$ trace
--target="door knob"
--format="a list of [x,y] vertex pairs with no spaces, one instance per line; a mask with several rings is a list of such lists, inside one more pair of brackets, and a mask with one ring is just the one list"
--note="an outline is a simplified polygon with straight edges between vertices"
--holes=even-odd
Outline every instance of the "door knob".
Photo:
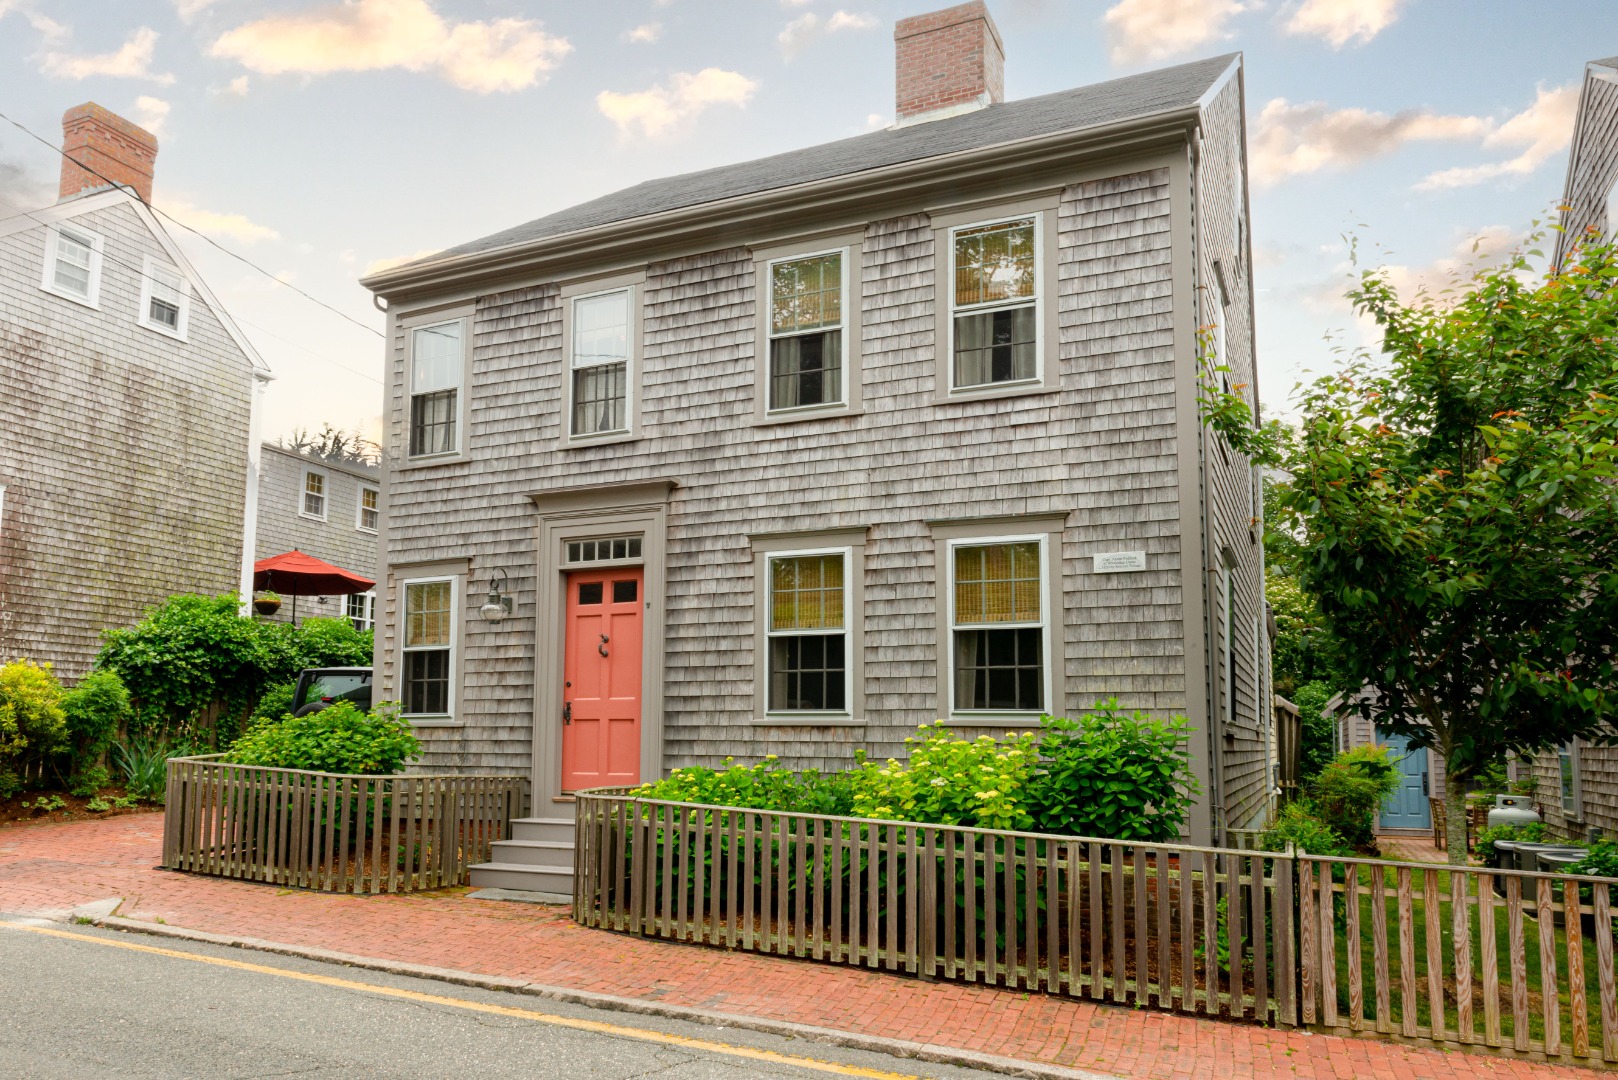
[[604,634],[600,634],[600,644],[598,644],[598,652],[603,657],[607,657],[609,654],[606,646],[609,641],[608,635]]
[[565,724],[571,724],[571,702],[564,702],[564,706],[562,712],[562,717]]

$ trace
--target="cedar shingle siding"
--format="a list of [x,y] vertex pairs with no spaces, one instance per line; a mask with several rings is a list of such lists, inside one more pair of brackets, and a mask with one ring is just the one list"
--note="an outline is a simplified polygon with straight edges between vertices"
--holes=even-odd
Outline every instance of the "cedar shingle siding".
[[145,608],[178,591],[216,594],[235,589],[240,576],[252,375],[250,362],[201,297],[191,293],[188,341],[180,342],[139,325],[140,270],[147,255],[171,261],[131,203],[114,198],[72,220],[105,239],[98,310],[74,303],[40,289],[47,234],[43,224],[0,233],[0,485],[5,487],[0,515],[0,661],[21,655],[53,663],[68,677],[83,673],[98,648],[100,630],[135,622]]
[[[415,565],[467,559],[458,726],[423,729],[427,769],[531,769],[534,725],[558,724],[551,702],[534,702],[536,661],[557,651],[560,623],[536,620],[536,511],[530,495],[583,486],[677,480],[668,507],[663,626],[662,769],[778,754],[793,767],[846,768],[858,747],[878,758],[903,755],[905,737],[945,713],[938,697],[942,574],[930,522],[1065,514],[1052,564],[1059,575],[1060,610],[1053,613],[1056,712],[1078,712],[1105,696],[1161,715],[1188,714],[1200,725],[1192,753],[1203,770],[1210,743],[1222,746],[1226,778],[1201,788],[1223,790],[1231,826],[1262,816],[1268,791],[1256,702],[1268,698],[1267,673],[1256,687],[1252,634],[1262,608],[1260,554],[1250,535],[1246,463],[1201,439],[1195,412],[1193,250],[1208,281],[1213,257],[1230,258],[1232,365],[1252,385],[1247,254],[1236,250],[1241,112],[1239,75],[1229,80],[1206,113],[1202,160],[1194,174],[1184,144],[1101,167],[1082,162],[1037,190],[1056,193],[1056,335],[1045,347],[1054,389],[987,400],[938,401],[947,361],[936,331],[946,263],[924,204],[827,224],[862,232],[858,279],[863,407],[856,415],[755,424],[760,288],[751,247],[781,242],[777,232],[644,263],[638,439],[603,446],[562,448],[566,409],[561,294],[557,282],[475,287],[467,461],[402,467],[408,417],[403,319],[436,303],[426,292],[395,303],[387,413],[388,519],[383,548],[391,583],[379,600],[379,658],[386,696],[397,696],[398,581]],[[785,726],[756,724],[754,534],[865,528],[863,589],[864,726]],[[1238,715],[1233,741],[1207,737],[1208,700],[1203,518],[1238,559]],[[507,570],[517,601],[513,617],[491,626],[475,614],[490,572]],[[1093,555],[1144,550],[1145,572],[1094,574]],[[1205,514],[1199,469],[1206,454],[1215,508]],[[1210,221],[1193,231],[1191,207]]]
[[[378,534],[357,529],[359,492],[362,485],[380,489],[380,475],[369,469],[339,465],[267,444],[261,448],[255,559],[262,559],[297,549],[369,579],[377,574]],[[326,519],[321,521],[301,514],[305,468],[320,470],[326,475]],[[298,597],[298,617],[333,617],[345,614],[347,597]],[[282,622],[292,618],[291,596],[283,595],[283,605],[274,617]]]
[[1608,200],[1618,180],[1618,57],[1591,62],[1585,71],[1562,202],[1561,232],[1556,239],[1558,263],[1566,255],[1571,245],[1583,239],[1590,228],[1610,238],[1617,223],[1608,220]]

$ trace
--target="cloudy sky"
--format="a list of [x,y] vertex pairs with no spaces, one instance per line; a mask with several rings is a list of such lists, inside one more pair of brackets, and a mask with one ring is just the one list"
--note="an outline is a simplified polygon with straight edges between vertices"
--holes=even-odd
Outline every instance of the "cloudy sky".
[[[64,109],[91,99],[153,129],[161,139],[154,201],[162,209],[352,318],[348,322],[184,233],[178,239],[280,376],[269,392],[267,436],[325,422],[377,431],[382,318],[355,279],[368,268],[458,243],[651,177],[704,168],[860,133],[892,122],[892,22],[940,5],[921,0],[310,0],[0,0],[0,111],[57,143]],[[1559,197],[1582,63],[1618,52],[1618,5],[1609,0],[1559,0],[1552,6],[1503,0],[989,0],[1007,49],[1007,97],[1028,97],[1234,49],[1246,52],[1262,397],[1275,412],[1302,372],[1327,364],[1333,340],[1358,343],[1361,334],[1339,298],[1350,271],[1348,238],[1357,237],[1361,259],[1387,262],[1405,284],[1435,279],[1481,250],[1509,248]],[[0,123],[0,200],[29,208],[54,202],[58,157]]]

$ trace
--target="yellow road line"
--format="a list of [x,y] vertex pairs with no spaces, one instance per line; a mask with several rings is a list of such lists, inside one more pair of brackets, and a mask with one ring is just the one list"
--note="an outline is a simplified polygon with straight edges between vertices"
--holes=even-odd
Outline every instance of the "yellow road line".
[[406,1000],[526,1020],[573,1029],[679,1047],[685,1049],[778,1064],[818,1072],[880,1080],[921,1080],[913,1074],[903,1074],[626,1026],[444,996],[227,959],[48,928],[0,921],[0,927],[174,958]]

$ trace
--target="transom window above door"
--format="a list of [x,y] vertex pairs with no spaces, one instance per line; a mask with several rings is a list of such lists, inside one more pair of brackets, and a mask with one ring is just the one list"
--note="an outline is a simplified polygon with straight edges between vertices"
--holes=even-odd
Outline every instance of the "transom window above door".
[[1040,218],[1035,215],[1006,221],[955,229],[951,234],[951,286],[952,340],[951,389],[966,389],[1035,381],[1039,376],[1039,248]]
[[1019,539],[981,542],[959,542],[952,545],[950,563],[953,708],[958,711],[1037,713],[1046,710],[1047,641],[1044,596],[1043,544],[1039,539]]
[[848,712],[849,622],[845,576],[847,553],[839,551],[781,555],[768,557],[767,708],[771,713],[811,712],[844,713]]
[[576,564],[640,558],[642,554],[642,536],[636,535],[569,541],[566,546],[566,561],[570,564]]
[[846,290],[844,273],[845,251],[835,251],[776,261],[769,264],[769,337],[768,410],[773,411],[843,405],[846,362],[844,313]]

